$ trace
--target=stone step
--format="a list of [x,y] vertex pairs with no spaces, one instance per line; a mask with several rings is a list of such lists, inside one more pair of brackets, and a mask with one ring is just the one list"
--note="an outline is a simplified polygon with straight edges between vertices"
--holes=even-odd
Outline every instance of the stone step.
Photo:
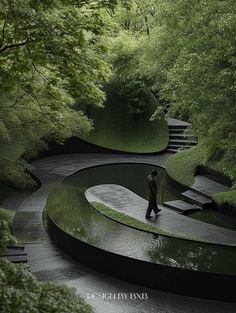
[[9,249],[0,253],[0,257],[15,256],[27,256],[27,253],[23,251],[25,250],[14,249]]
[[194,137],[186,134],[170,134],[169,137],[171,139],[182,139],[191,140],[195,140]]
[[181,128],[183,129],[179,128],[175,128],[177,129],[169,129],[169,133],[172,134],[177,134],[178,133],[183,134],[185,130],[186,129]]
[[197,141],[193,140],[181,139],[170,139],[169,142],[169,144],[177,144],[184,145],[193,146],[197,144]]
[[171,201],[165,202],[164,201],[163,206],[167,206],[166,207],[174,210],[177,211],[182,214],[186,214],[190,212],[191,211],[197,211],[202,209],[201,207],[194,205],[191,204],[181,200],[173,200],[175,201]]
[[178,150],[173,149],[169,149],[169,147],[166,151],[170,153],[174,154],[178,152]]
[[191,190],[187,190],[181,194],[183,196],[183,200],[184,200],[192,204],[194,204],[203,207],[208,204],[212,203],[212,201],[208,198],[195,192]]
[[27,263],[28,261],[27,254],[24,250],[24,246],[12,245],[8,245],[7,248],[7,250],[0,253],[0,258],[5,258],[9,260],[10,262],[15,263]]
[[194,184],[189,188],[193,191],[208,198],[208,199],[212,199],[213,195],[218,192],[225,192],[231,190],[229,189],[231,188],[226,186],[209,179],[208,178],[201,175],[196,175],[194,179]]
[[12,244],[8,245],[7,244],[7,249],[12,249],[23,250],[26,248],[22,245]]
[[184,149],[192,147],[191,146],[176,144],[169,144],[167,148],[179,150],[177,149]]
[[10,262],[15,263],[27,263],[28,261],[27,255],[16,255],[18,256],[12,255],[8,255],[6,256],[0,256],[0,258],[3,257],[10,261]]
[[185,124],[181,125],[168,125],[169,129],[180,129],[184,130],[187,129],[188,125],[183,125]]

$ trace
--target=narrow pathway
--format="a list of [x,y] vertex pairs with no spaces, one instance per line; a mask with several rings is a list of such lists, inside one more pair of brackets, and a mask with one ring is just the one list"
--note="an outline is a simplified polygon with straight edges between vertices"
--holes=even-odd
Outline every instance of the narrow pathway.
[[149,220],[145,219],[145,212],[149,202],[133,192],[122,186],[110,184],[103,184],[105,185],[100,185],[89,188],[85,193],[86,198],[90,203],[95,202],[101,203],[113,209],[126,214],[131,217],[148,224],[153,225],[160,229],[179,236],[194,238],[205,241],[217,244],[236,245],[236,232],[218,226],[212,225],[190,218],[186,216],[175,213],[175,211],[169,210],[163,206],[159,206],[162,210],[158,215]]

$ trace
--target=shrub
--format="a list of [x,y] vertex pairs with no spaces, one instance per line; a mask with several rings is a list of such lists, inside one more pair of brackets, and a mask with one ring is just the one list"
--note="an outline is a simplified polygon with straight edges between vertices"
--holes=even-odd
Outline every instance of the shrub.
[[39,282],[28,270],[27,265],[17,264],[13,264],[3,258],[0,262],[0,313],[8,313],[12,312],[17,313],[92,313],[92,309],[86,302],[76,295],[75,290],[65,286],[61,286],[50,283]]
[[15,237],[11,235],[11,227],[14,216],[14,212],[1,208],[0,209],[0,251],[4,251],[5,250],[7,245],[10,244],[16,243],[17,241]]

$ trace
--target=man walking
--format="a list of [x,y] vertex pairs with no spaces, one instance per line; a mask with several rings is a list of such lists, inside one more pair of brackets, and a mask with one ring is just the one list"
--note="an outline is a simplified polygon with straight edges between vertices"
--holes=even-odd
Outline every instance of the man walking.
[[152,210],[153,210],[155,214],[157,214],[162,210],[158,208],[156,199],[157,195],[157,185],[155,179],[156,175],[157,177],[157,172],[156,170],[152,170],[152,171],[148,176],[149,197],[149,202],[145,217],[146,219],[150,219]]

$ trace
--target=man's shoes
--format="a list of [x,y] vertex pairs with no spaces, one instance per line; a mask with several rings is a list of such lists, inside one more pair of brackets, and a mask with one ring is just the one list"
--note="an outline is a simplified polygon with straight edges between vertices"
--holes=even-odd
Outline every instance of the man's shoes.
[[161,210],[162,209],[158,209],[155,213],[157,215]]
[[151,219],[153,217],[151,216],[145,216],[146,219]]

